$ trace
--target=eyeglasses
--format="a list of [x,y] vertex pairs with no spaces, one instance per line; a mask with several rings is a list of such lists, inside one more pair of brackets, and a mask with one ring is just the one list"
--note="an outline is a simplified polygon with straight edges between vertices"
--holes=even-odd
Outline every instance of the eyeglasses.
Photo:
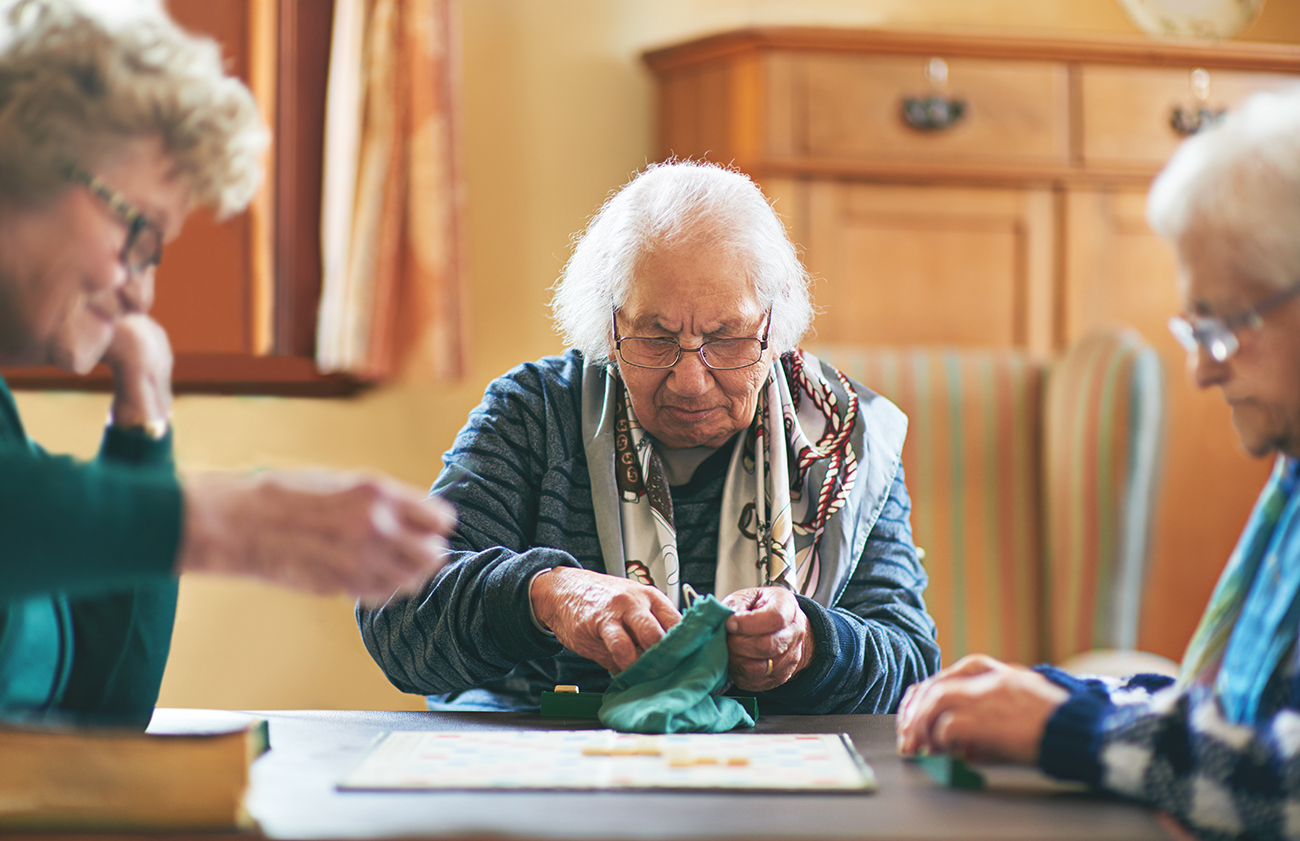
[[68,178],[84,186],[94,195],[105,203],[112,212],[127,227],[127,236],[120,257],[122,263],[133,277],[160,263],[163,244],[163,235],[161,229],[149,220],[143,212],[119,193],[108,186],[97,177],[75,166],[71,166],[66,169]]
[[1188,354],[1196,354],[1201,347],[1217,362],[1225,362],[1239,350],[1240,344],[1237,334],[1244,329],[1260,330],[1263,325],[1262,316],[1273,309],[1300,293],[1300,281],[1259,302],[1255,306],[1225,317],[1177,316],[1171,317],[1168,323],[1169,329]]
[[668,369],[677,364],[683,353],[698,353],[703,364],[714,370],[732,370],[748,367],[759,362],[768,345],[770,331],[772,307],[766,313],[766,325],[762,338],[734,338],[706,340],[698,348],[682,348],[674,338],[625,337],[618,334],[616,310],[612,310],[616,350],[621,360],[631,366],[654,369]]

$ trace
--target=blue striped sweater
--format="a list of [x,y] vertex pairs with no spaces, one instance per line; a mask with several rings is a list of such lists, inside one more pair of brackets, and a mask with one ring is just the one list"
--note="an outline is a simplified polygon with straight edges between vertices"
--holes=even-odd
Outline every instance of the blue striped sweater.
[[[540,692],[561,683],[580,685],[584,691],[603,691],[611,676],[595,663],[567,651],[532,621],[527,587],[535,573],[562,565],[604,572],[581,429],[582,356],[574,351],[517,368],[493,382],[444,458],[444,468],[431,490],[456,505],[461,521],[451,541],[455,561],[414,596],[393,599],[380,606],[357,606],[357,617],[367,649],[393,684],[403,691],[430,695],[430,705],[439,708],[533,709],[539,705]],[[921,598],[927,580],[912,544],[907,493],[900,468],[849,582],[832,606],[799,597],[814,636],[815,662],[784,685],[760,695],[763,711],[814,714],[893,711],[905,686],[935,672],[939,658],[933,623]],[[687,580],[711,590],[712,570],[700,562],[701,543],[716,546],[716,522],[679,542],[694,548],[684,567]],[[720,495],[722,482],[705,477],[678,492],[688,522],[713,505],[699,484]]]

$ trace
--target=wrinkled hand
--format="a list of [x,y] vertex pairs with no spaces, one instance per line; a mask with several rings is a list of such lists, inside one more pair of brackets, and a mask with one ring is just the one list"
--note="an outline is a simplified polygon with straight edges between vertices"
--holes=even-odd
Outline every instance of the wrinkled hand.
[[814,651],[814,643],[806,616],[793,593],[783,587],[757,587],[735,591],[721,600],[736,613],[727,620],[730,677],[736,686],[746,691],[765,691],[784,684],[811,663]]
[[594,661],[614,674],[624,670],[680,620],[682,616],[665,594],[656,588],[618,577],[570,567],[557,567],[534,577],[530,592],[534,612],[539,622],[551,630],[566,649]]
[[149,316],[139,313],[124,316],[117,324],[112,340],[102,360],[113,372],[114,396],[111,412],[114,425],[144,425],[151,422],[164,421],[169,417],[172,403],[171,379],[173,363],[173,355],[167,335],[161,326]]
[[896,723],[898,752],[907,756],[919,753],[954,753],[976,761],[1036,764],[1046,724],[1056,709],[1068,699],[1068,692],[1030,669],[1006,664],[985,655],[969,655],[923,682],[909,686],[901,703]]
[[207,474],[188,477],[184,482],[185,517],[179,571],[244,575],[317,594],[347,593],[367,601],[415,590],[447,563],[445,536],[453,530],[456,516],[450,505],[393,480],[297,470],[246,475]]

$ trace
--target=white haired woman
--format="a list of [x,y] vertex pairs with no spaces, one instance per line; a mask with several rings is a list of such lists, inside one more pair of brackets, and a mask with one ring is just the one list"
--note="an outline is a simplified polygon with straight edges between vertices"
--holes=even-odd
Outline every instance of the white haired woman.
[[9,42],[0,50],[0,365],[56,365],[82,374],[103,360],[115,377],[110,419],[98,458],[89,463],[49,456],[27,438],[9,390],[0,379],[0,717],[143,724],[151,714],[169,647],[180,571],[243,573],[312,591],[379,597],[416,584],[442,566],[443,536],[453,524],[445,505],[425,503],[417,492],[384,481],[268,472],[255,477],[201,475],[179,480],[172,467],[170,348],[164,331],[146,315],[153,296],[154,267],[194,204],[207,204],[226,214],[246,205],[260,180],[258,157],[267,139],[251,97],[240,83],[224,74],[216,44],[186,34],[159,12],[112,27],[63,1],[20,2],[10,16]]
[[1296,491],[1300,436],[1300,87],[1283,93],[1255,95],[1220,125],[1185,142],[1156,181],[1149,197],[1148,214],[1153,228],[1176,245],[1186,315],[1171,319],[1170,328],[1187,349],[1194,381],[1202,388],[1218,387],[1231,407],[1234,425],[1245,449],[1256,457],[1275,456],[1275,467],[1189,645],[1177,680],[1143,674],[1117,684],[1076,679],[1050,667],[1029,671],[979,656],[964,659],[909,691],[897,721],[900,751],[956,751],[987,758],[1034,763],[1053,775],[1080,780],[1165,808],[1205,837],[1300,837],[1295,804],[1300,800],[1300,679],[1296,644],[1300,621],[1300,491]]
[[554,298],[555,315],[573,350],[517,368],[492,383],[454,444],[432,489],[457,504],[462,521],[451,541],[455,563],[416,596],[357,611],[365,643],[390,680],[404,691],[428,694],[433,708],[537,708],[541,691],[562,683],[600,692],[679,620],[683,585],[718,596],[736,612],[727,620],[728,672],[736,687],[759,694],[764,712],[831,713],[890,711],[906,686],[937,669],[938,650],[921,595],[926,581],[910,536],[909,502],[899,461],[907,420],[894,406],[795,348],[812,319],[806,276],[783,226],[755,184],[741,174],[711,165],[674,162],[649,168],[607,202],[576,246]]

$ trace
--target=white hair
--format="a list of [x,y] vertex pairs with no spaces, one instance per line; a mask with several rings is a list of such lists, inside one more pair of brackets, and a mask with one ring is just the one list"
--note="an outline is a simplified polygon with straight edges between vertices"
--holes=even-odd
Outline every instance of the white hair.
[[1183,143],[1154,182],[1147,203],[1148,222],[1159,235],[1176,241],[1194,227],[1222,233],[1235,251],[1233,263],[1254,278],[1284,287],[1300,280],[1300,85],[1253,95],[1217,125],[1194,136]]
[[556,322],[567,343],[597,364],[607,361],[612,330],[611,308],[624,304],[642,258],[659,248],[698,244],[727,251],[744,259],[760,306],[773,308],[769,343],[778,355],[794,349],[811,324],[812,312],[807,275],[783,224],[760,189],[742,172],[703,162],[671,161],[652,165],[609,198],[579,238],[557,284],[552,306]]

